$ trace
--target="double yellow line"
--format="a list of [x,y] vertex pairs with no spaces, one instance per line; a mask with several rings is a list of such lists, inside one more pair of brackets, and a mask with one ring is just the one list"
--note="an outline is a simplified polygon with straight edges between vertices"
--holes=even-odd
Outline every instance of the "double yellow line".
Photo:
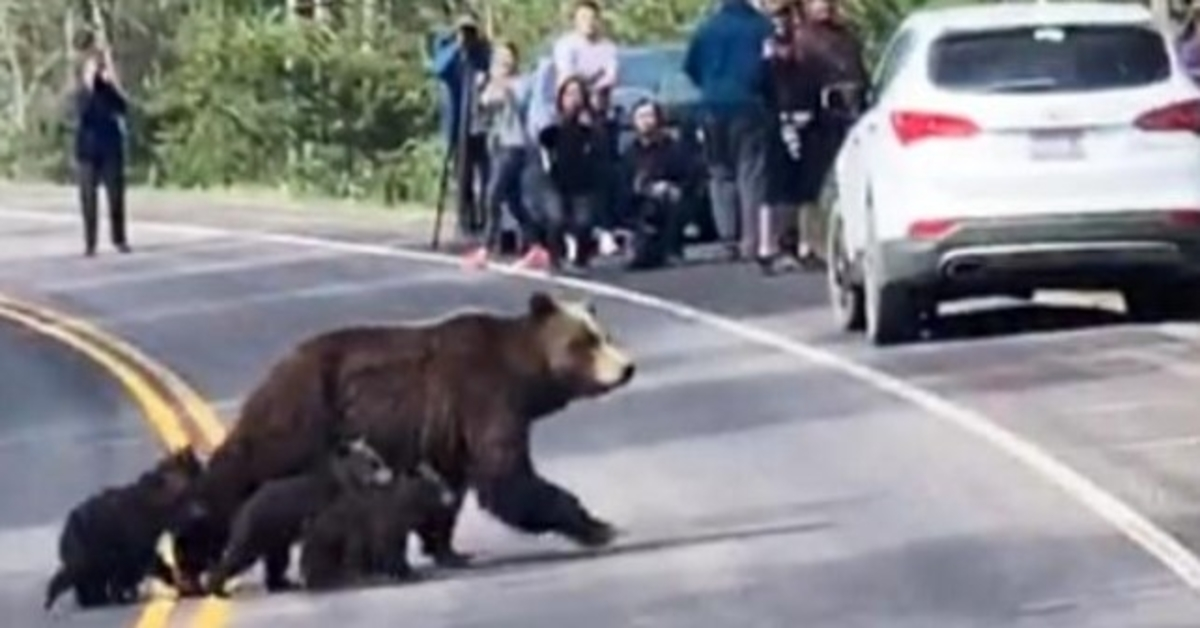
[[[225,429],[208,403],[179,377],[125,342],[84,321],[37,305],[0,295],[0,317],[61,343],[81,353],[113,376],[137,403],[144,418],[168,451],[192,446],[202,453],[210,453],[224,439]],[[134,628],[167,628],[178,600],[171,593],[160,589],[140,611]],[[210,597],[201,602],[192,617],[191,628],[218,628],[227,624],[230,610],[228,600]]]

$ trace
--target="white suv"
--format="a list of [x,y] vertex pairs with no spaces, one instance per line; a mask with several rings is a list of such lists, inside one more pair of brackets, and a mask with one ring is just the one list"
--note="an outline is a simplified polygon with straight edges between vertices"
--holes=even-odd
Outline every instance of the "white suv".
[[844,329],[865,329],[875,345],[916,339],[923,317],[936,315],[938,301],[991,294],[1029,295],[1036,288],[1113,289],[1122,291],[1131,315],[1144,318],[1162,317],[1187,305],[1200,280],[1200,93],[1180,65],[1169,38],[1141,5],[1073,2],[995,5],[924,10],[908,17],[889,43],[871,89],[869,108],[853,127],[839,153],[824,193],[824,209],[829,212],[829,284],[834,311]]

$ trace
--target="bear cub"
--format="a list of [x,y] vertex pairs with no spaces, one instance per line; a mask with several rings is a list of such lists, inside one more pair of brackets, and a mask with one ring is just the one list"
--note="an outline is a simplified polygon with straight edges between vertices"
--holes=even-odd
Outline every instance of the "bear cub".
[[343,587],[367,576],[380,575],[400,580],[411,579],[413,574],[407,559],[408,536],[435,514],[455,505],[457,497],[444,478],[423,461],[416,467],[415,474],[401,476],[390,486],[343,495],[318,514],[304,533],[301,546],[301,571],[307,588],[314,590],[325,590]]
[[225,582],[250,568],[259,558],[264,561],[266,590],[276,592],[293,589],[296,585],[287,578],[291,549],[311,519],[345,493],[353,494],[362,489],[385,486],[393,482],[393,474],[390,468],[364,438],[341,441],[322,463],[305,473],[270,481],[257,490],[239,509],[233,520],[229,540],[219,561],[210,574],[206,588],[209,594],[224,597],[228,595],[225,589]]
[[172,586],[178,586],[173,571],[156,551],[159,538],[180,522],[189,510],[201,507],[191,497],[191,489],[204,471],[202,463],[190,448],[185,448],[164,457],[134,482],[124,486],[107,488],[83,501],[69,512],[59,539],[60,567],[48,583],[44,605],[48,611],[62,593],[73,587],[77,605],[82,608],[131,603],[137,599],[139,587],[147,576],[153,576]]

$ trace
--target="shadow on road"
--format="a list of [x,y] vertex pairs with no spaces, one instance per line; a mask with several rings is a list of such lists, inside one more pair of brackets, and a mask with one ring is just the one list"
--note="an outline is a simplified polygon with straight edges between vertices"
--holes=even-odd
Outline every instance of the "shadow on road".
[[1129,323],[1129,318],[1123,314],[1096,308],[1064,306],[1051,306],[1034,303],[995,306],[987,309],[941,315],[930,326],[930,341],[947,341],[973,339],[1020,334],[1061,332]]

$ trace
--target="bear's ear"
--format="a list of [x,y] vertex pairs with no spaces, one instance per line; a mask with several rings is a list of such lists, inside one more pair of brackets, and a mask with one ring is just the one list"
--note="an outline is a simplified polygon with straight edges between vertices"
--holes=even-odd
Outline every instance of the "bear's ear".
[[532,294],[529,301],[529,313],[532,318],[538,320],[546,318],[556,313],[559,308],[557,301],[551,296],[544,292],[539,291]]

